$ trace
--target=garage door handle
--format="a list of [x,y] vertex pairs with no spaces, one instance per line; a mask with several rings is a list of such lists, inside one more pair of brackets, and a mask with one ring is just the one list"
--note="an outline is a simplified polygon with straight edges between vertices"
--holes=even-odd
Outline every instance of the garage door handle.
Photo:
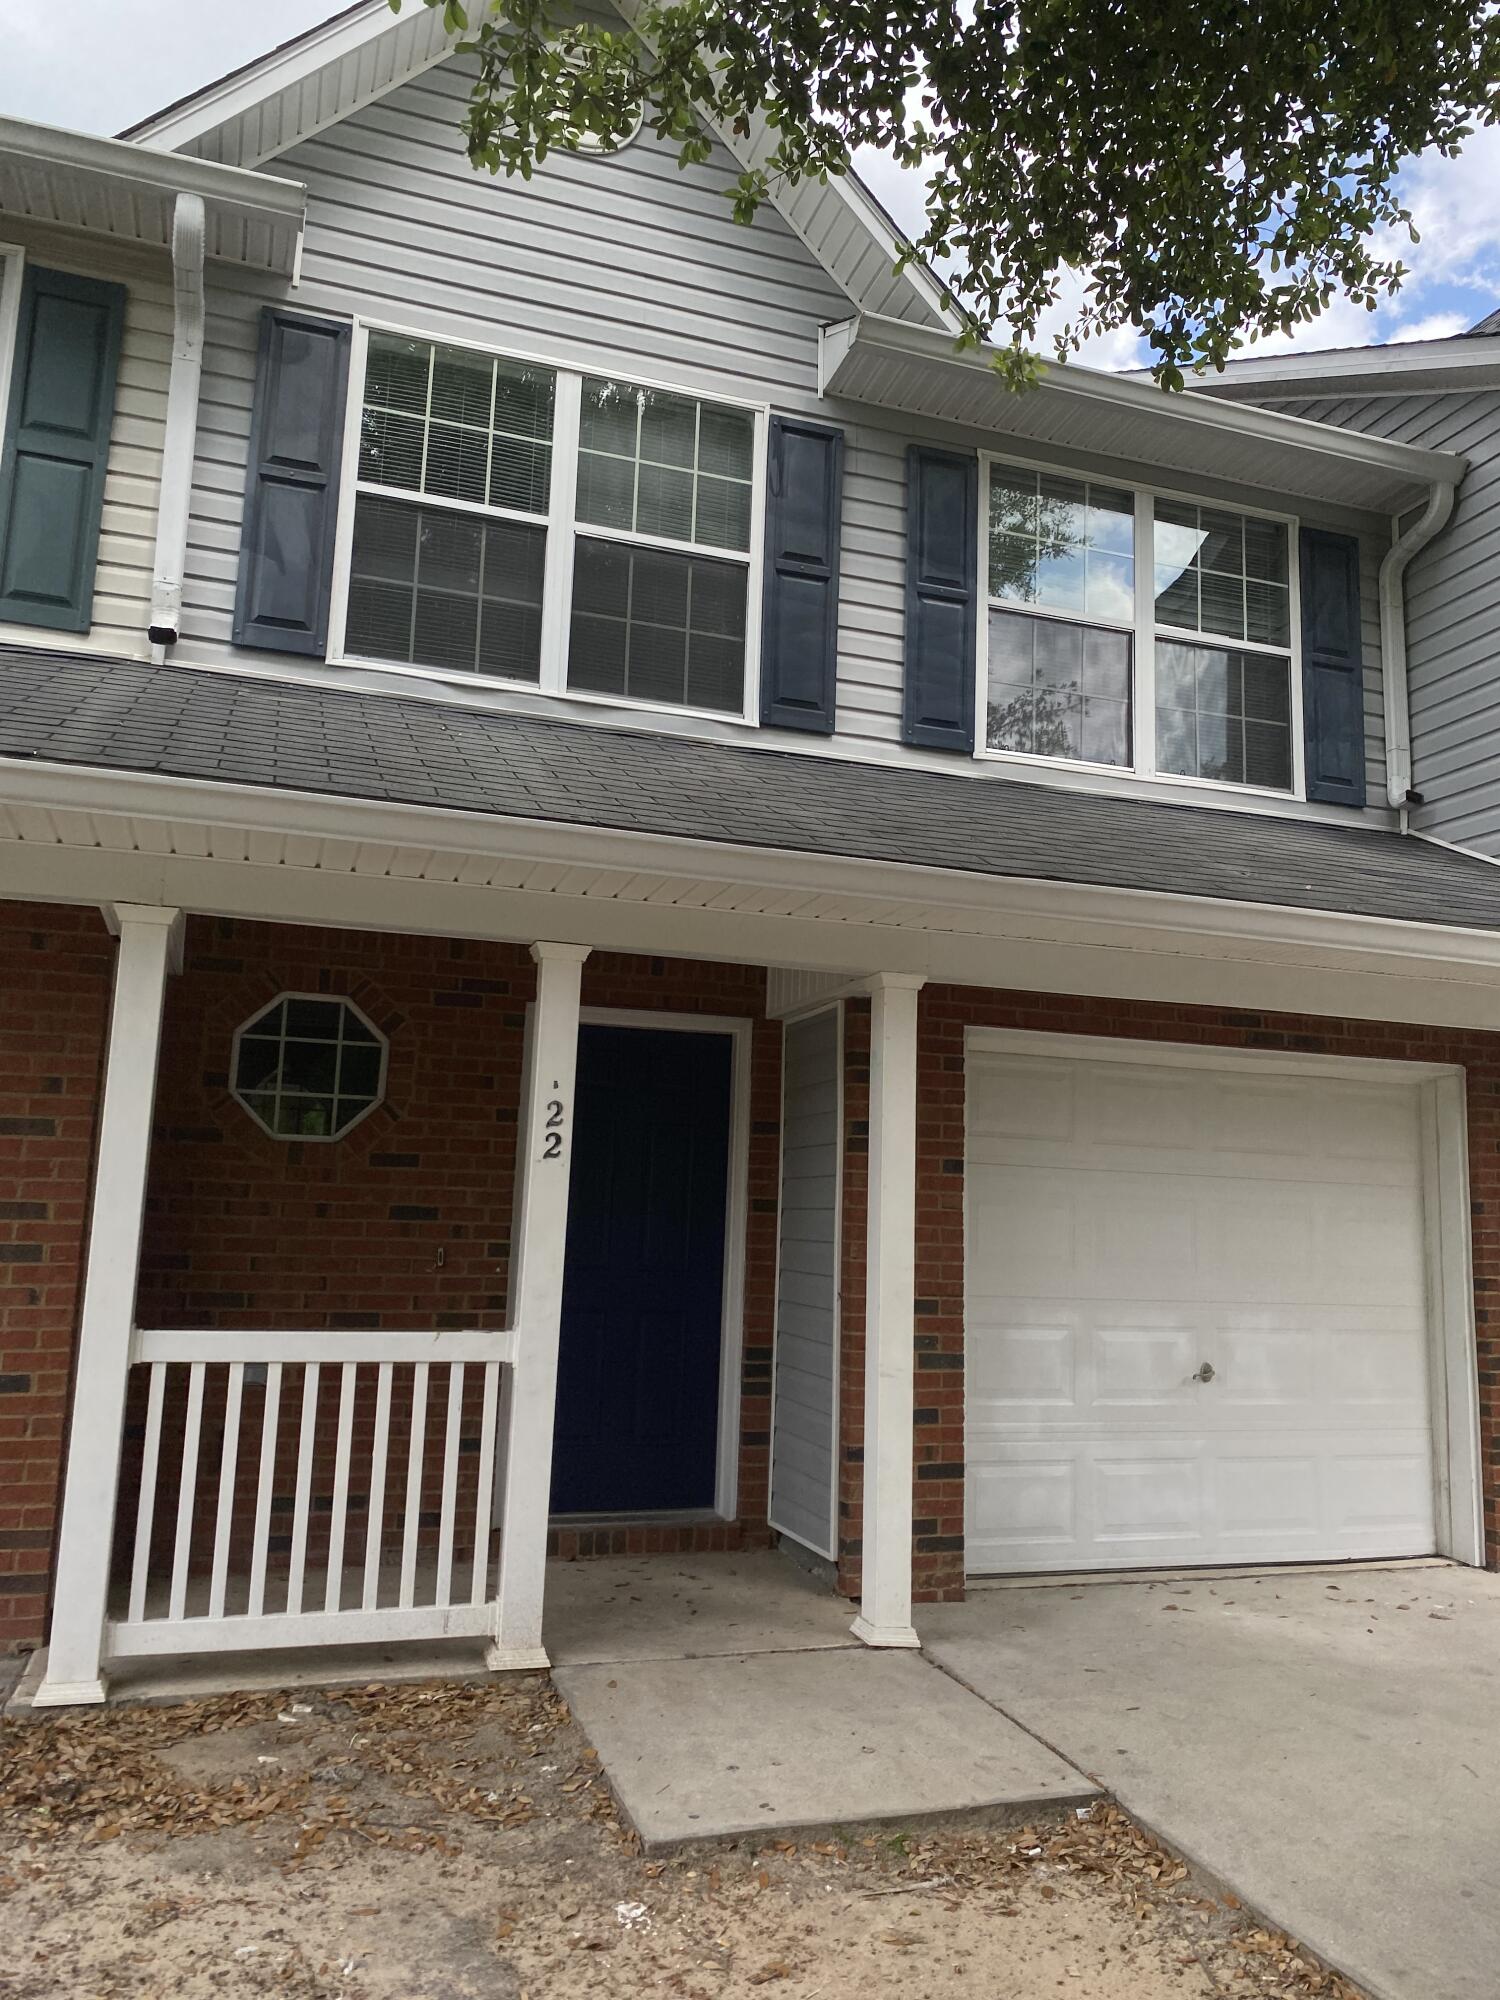
[[1205,1361],[1196,1372],[1192,1379],[1205,1384],[1211,1382],[1215,1377],[1216,1370],[1210,1362]]

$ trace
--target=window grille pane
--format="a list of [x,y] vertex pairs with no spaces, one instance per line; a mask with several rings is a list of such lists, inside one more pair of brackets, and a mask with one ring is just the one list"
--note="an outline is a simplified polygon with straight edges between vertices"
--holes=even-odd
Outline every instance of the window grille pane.
[[576,509],[581,523],[744,552],[749,549],[755,425],[749,413],[611,380],[586,378],[583,385]]
[[457,348],[385,334],[371,334],[361,419],[359,477],[364,481],[436,497],[544,515],[549,502],[555,377],[553,371]]
[[1290,791],[1292,780],[1290,661],[1286,658],[1159,639],[1156,650],[1157,708],[1157,766],[1162,772]]
[[268,1134],[288,1138],[336,1138],[381,1099],[384,1043],[345,1000],[287,996],[246,1023],[240,1033],[231,1081],[233,1095]]
[[539,679],[542,587],[547,530],[519,523],[454,514],[363,494],[356,505],[345,643],[349,654],[458,672],[480,672],[533,682]]
[[990,476],[990,597],[1129,625],[1134,620],[1134,499],[1132,493],[1082,480],[994,466]]
[[576,548],[568,680],[572,689],[733,713],[743,709],[747,574],[743,566],[580,536]]
[[1288,538],[1285,524],[1185,502],[1158,500],[1154,507],[1156,620],[1161,625],[1284,647],[1289,643],[1290,601]]
[[1024,613],[992,610],[990,614],[986,741],[988,748],[1125,767],[1131,762],[1132,635]]

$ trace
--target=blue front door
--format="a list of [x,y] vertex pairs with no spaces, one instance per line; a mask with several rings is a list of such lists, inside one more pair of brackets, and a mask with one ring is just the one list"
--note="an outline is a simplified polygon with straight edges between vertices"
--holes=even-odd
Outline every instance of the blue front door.
[[731,1064],[731,1038],[721,1034],[584,1025],[580,1031],[551,1501],[554,1514],[710,1508],[714,1501],[726,1216]]

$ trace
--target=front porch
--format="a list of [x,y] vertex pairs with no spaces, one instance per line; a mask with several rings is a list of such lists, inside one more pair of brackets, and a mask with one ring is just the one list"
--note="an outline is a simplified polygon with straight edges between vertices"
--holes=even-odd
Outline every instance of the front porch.
[[[627,1549],[666,1555],[767,1547],[772,1537],[772,1373],[780,1252],[781,1023],[767,1013],[764,968],[597,954],[578,944],[509,946],[227,923],[122,905],[101,1115],[96,1216],[91,1234],[50,1647],[36,1705],[89,1701],[183,1661],[317,1652],[442,1647],[456,1669],[478,1654],[491,1670],[546,1666],[544,1558]],[[895,1367],[871,1371],[875,1449],[861,1461],[856,1443],[868,1415],[829,1338],[825,1483],[847,1496],[880,1476],[887,1491],[890,1532],[832,1543],[829,1572],[866,1595],[862,1640],[910,1646],[911,1427],[880,1420],[911,1396],[912,1192],[905,1227],[872,1239],[873,1316],[891,1307]],[[893,1051],[898,1131],[915,1121],[915,985],[877,981],[870,1007]],[[833,1465],[835,1415],[845,1438],[846,1470]],[[852,1609],[825,1598],[846,1634]]]

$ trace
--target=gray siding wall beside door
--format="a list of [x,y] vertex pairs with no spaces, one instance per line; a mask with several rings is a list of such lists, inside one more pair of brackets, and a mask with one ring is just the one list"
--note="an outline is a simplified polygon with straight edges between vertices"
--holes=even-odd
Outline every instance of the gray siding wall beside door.
[[840,1013],[837,1006],[785,1026],[783,1066],[782,1179],[778,1264],[769,1521],[773,1527],[823,1556],[832,1557],[837,1414],[839,1129],[840,1125]]
[[1415,828],[1500,856],[1500,390],[1284,401],[1269,405],[1299,416],[1405,442],[1462,454],[1470,461],[1449,526],[1412,563],[1407,573],[1408,659],[1415,785],[1427,803],[1412,816]]

